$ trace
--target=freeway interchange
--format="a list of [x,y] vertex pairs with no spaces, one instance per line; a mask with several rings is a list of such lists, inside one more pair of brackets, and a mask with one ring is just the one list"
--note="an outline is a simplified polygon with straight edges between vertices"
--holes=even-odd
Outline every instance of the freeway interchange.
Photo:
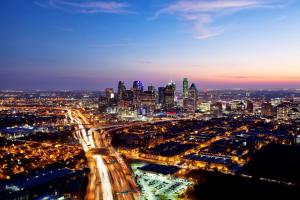
[[70,118],[71,122],[77,124],[76,128],[75,137],[80,143],[85,151],[88,162],[88,165],[90,169],[89,180],[87,188],[86,197],[87,200],[114,200],[112,199],[121,200],[132,200],[140,198],[140,193],[131,172],[122,158],[119,154],[112,146],[110,140],[107,136],[107,132],[102,129],[96,128],[89,121],[80,110],[75,110],[68,110],[68,117]]

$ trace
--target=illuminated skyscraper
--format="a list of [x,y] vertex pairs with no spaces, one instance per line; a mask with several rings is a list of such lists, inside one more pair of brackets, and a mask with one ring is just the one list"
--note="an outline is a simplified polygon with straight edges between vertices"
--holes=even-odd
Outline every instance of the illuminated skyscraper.
[[193,83],[192,83],[188,91],[188,110],[192,112],[195,112],[197,108],[197,101],[198,95],[198,91],[195,84]]
[[123,98],[125,94],[126,88],[123,81],[119,81],[118,85],[117,98],[119,102],[122,98]]
[[189,91],[188,86],[188,80],[189,79],[185,78],[183,80],[183,94],[182,92],[183,106],[185,108],[187,108],[188,102],[188,89]]
[[164,93],[164,107],[166,110],[170,110],[174,109],[175,105],[175,94],[176,86],[174,82],[172,80],[170,83],[169,82],[165,88]]
[[143,91],[143,86],[141,81],[134,81],[133,84],[133,104],[135,108],[138,108],[140,106],[140,102],[139,97]]
[[189,91],[188,86],[188,80],[189,79],[185,78],[183,80],[183,98],[188,98],[188,89]]
[[134,81],[133,84],[133,91],[138,91],[139,93],[143,92],[143,85],[141,81]]

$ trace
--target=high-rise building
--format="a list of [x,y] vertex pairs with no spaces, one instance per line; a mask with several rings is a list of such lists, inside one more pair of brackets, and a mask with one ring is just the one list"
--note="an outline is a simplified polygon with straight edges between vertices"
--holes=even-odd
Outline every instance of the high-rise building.
[[189,79],[185,78],[183,80],[183,89],[182,93],[183,107],[186,108],[187,108],[188,102],[188,90],[189,92],[188,85],[188,80]]
[[188,84],[188,80],[189,79],[185,78],[183,80],[183,98],[188,98],[188,89],[189,91]]
[[164,107],[166,110],[170,110],[174,109],[175,105],[175,94],[176,86],[174,82],[172,81],[170,82],[169,82],[165,88],[164,93]]
[[133,91],[138,91],[139,93],[143,92],[143,85],[141,81],[134,81],[133,84]]
[[119,102],[123,97],[124,97],[126,89],[126,87],[123,81],[119,81],[118,85],[117,98]]
[[143,91],[143,86],[141,81],[134,81],[133,84],[133,104],[136,109],[139,108],[140,104],[139,96],[140,96]]
[[164,92],[165,94],[164,90],[165,92],[165,87],[159,87],[158,90],[158,104],[160,104],[162,106],[164,103]]
[[198,91],[196,85],[193,83],[192,83],[188,91],[188,106],[187,106],[189,111],[194,112],[196,111],[197,107]]

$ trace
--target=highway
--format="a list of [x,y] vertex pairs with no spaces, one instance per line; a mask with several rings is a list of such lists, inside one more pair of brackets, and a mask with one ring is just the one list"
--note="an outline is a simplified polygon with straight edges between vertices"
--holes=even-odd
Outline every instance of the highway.
[[131,172],[121,156],[118,153],[112,146],[107,132],[98,128],[94,128],[85,116],[78,110],[68,110],[68,116],[71,120],[71,123],[77,123],[77,131],[75,132],[75,136],[79,141],[86,153],[88,163],[90,170],[89,181],[87,189],[86,199],[90,200],[95,199],[110,200],[114,199],[119,200],[134,200],[140,198],[140,193]]

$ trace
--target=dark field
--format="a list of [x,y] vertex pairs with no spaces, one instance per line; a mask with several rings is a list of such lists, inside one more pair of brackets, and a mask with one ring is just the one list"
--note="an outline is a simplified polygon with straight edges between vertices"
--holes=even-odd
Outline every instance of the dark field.
[[[223,199],[285,199],[300,199],[300,146],[270,145],[256,154],[253,160],[248,163],[239,173],[244,174],[252,175],[252,178],[246,178],[239,175],[231,176],[233,175],[227,175],[216,172],[197,171],[193,171],[188,175],[198,180],[198,184],[196,184],[193,191],[189,192],[189,196],[198,200]],[[283,183],[277,183],[259,180],[259,177],[262,177],[284,182],[291,182],[295,185],[287,185]]]

